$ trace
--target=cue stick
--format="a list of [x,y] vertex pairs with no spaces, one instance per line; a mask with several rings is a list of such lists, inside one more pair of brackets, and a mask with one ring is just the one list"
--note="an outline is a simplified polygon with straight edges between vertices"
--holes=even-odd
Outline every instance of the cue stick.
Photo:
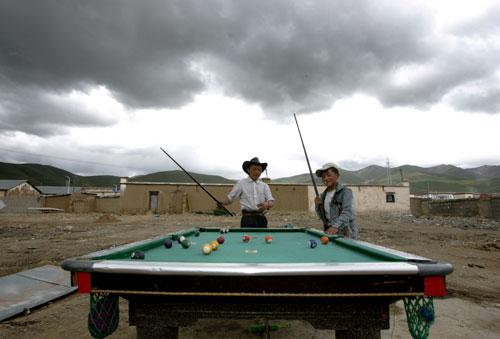
[[232,216],[235,216],[228,210],[209,192],[192,176],[172,157],[162,148],[160,146],[160,148],[176,165],[180,167],[182,171],[186,174],[199,186],[216,202],[218,207],[222,208],[226,213]]
[[[319,193],[318,190],[312,171],[310,164],[305,146],[303,140],[298,122],[295,113],[293,115],[295,120],[300,138],[303,148],[308,167],[312,183],[315,191],[316,197],[319,197]],[[328,223],[327,222],[325,212],[321,202],[319,208],[320,213],[320,217],[323,223],[325,230]]]

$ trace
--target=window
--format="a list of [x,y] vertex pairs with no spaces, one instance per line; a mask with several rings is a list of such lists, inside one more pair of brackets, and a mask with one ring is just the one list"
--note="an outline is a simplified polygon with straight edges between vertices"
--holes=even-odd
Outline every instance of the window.
[[389,203],[395,203],[395,192],[387,192],[386,195],[386,202]]

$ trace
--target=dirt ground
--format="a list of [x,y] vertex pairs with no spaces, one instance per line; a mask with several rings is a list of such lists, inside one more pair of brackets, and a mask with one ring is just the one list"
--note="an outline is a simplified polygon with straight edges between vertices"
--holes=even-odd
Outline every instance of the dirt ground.
[[[500,221],[472,218],[418,218],[402,215],[358,216],[359,239],[434,259],[452,263],[455,270],[447,279],[448,297],[435,300],[436,322],[431,328],[431,338],[500,338]],[[63,259],[196,226],[238,227],[240,218],[194,214],[174,215],[145,215],[141,216],[94,214],[0,214],[0,244],[3,254],[0,258],[0,276],[48,264],[59,265]],[[88,296],[75,293],[33,310],[29,313],[0,322],[0,338],[90,338],[87,328]],[[222,320],[201,320],[192,326],[180,329],[180,338],[197,338],[201,336],[235,338],[259,338],[264,336],[248,332],[249,325],[261,323],[260,319],[250,321]],[[334,331],[316,330],[306,322],[298,321],[275,320],[271,323],[286,326],[271,334],[271,338],[334,338]],[[296,227],[320,227],[314,215],[271,212],[269,216],[270,227],[279,227],[290,222]],[[391,329],[382,331],[382,338],[410,338],[403,306],[400,301],[391,307]],[[128,326],[127,302],[120,301],[120,326],[110,338],[135,338],[135,328]]]

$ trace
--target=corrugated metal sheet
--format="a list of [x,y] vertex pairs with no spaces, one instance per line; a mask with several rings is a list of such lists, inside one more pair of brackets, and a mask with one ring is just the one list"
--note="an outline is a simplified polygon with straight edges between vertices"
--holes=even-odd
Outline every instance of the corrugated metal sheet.
[[17,186],[23,183],[27,182],[27,180],[0,180],[0,190],[8,190]]
[[64,271],[60,267],[51,265],[44,266],[10,275],[4,277],[0,277],[0,321],[21,313],[25,312],[33,308],[76,291],[76,287],[72,287],[70,283],[70,272]]

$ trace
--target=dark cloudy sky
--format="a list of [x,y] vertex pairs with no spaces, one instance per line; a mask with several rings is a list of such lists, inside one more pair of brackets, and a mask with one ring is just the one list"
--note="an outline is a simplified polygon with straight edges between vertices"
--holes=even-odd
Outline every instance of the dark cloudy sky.
[[163,147],[189,170],[235,178],[242,176],[241,163],[255,156],[270,163],[268,175],[273,178],[304,173],[307,169],[292,113],[297,113],[313,168],[331,160],[344,168],[356,169],[372,164],[385,165],[388,158],[392,166],[407,164],[429,166],[446,163],[464,167],[500,164],[500,3],[491,1],[427,1],[178,1],[70,0],[48,1],[0,0],[0,162],[32,162],[49,164],[82,174],[129,175],[176,168],[158,148]]

